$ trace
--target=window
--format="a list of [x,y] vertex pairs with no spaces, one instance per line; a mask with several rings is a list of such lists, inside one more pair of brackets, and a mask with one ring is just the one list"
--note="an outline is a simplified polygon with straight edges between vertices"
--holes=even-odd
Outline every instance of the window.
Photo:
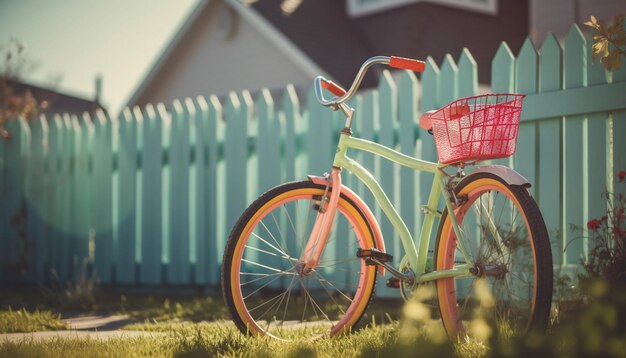
[[487,14],[496,15],[497,13],[497,0],[347,0],[347,11],[349,16],[354,17],[363,16],[414,3],[422,2],[426,2],[444,5]]

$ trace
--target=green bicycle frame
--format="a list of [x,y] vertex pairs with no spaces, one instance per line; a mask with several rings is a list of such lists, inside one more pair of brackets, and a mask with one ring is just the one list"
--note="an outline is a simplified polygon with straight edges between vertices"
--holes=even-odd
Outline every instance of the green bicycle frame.
[[[456,266],[452,269],[426,273],[426,266],[428,245],[435,218],[442,215],[437,211],[439,200],[442,193],[452,226],[457,238],[462,238],[454,212],[451,200],[446,190],[446,174],[443,170],[445,166],[411,157],[379,144],[366,140],[353,137],[349,133],[342,132],[339,139],[337,151],[333,163],[334,167],[347,169],[366,185],[400,237],[408,261],[415,273],[417,283],[451,277],[472,276],[469,264]],[[422,225],[417,248],[411,235],[406,225],[381,187],[372,174],[366,169],[347,155],[348,148],[368,152],[414,170],[429,172],[435,174],[425,211],[426,215]],[[462,240],[457,240],[458,247],[466,263],[472,262]]]

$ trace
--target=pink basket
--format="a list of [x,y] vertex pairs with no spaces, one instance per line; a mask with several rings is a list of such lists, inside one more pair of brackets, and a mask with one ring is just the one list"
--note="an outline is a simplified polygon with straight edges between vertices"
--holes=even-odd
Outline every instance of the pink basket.
[[449,164],[507,157],[515,152],[520,117],[524,95],[520,94],[489,94],[459,99],[447,105],[431,115],[433,133],[440,164]]

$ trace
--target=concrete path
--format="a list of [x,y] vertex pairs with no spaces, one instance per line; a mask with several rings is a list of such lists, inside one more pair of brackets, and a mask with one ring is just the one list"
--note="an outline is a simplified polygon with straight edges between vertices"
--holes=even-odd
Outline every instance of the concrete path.
[[93,316],[78,316],[61,320],[70,326],[70,330],[21,333],[0,334],[0,343],[7,341],[15,342],[24,341],[38,341],[51,340],[59,338],[68,339],[92,339],[107,340],[113,338],[127,338],[148,336],[149,337],[157,336],[164,334],[159,332],[125,331],[119,330],[121,327],[134,322],[129,316],[125,315],[103,316],[91,315]]
[[164,334],[161,332],[125,331],[85,331],[67,330],[65,331],[50,331],[40,332],[22,333],[0,334],[0,344],[7,342],[38,341],[42,341],[58,339],[85,339],[106,340],[114,338],[152,337],[158,336]]
[[135,322],[127,315],[115,315],[111,316],[93,315],[88,316],[77,316],[61,320],[68,324],[71,330],[77,330],[81,331],[85,330],[110,331],[116,330],[128,324]]

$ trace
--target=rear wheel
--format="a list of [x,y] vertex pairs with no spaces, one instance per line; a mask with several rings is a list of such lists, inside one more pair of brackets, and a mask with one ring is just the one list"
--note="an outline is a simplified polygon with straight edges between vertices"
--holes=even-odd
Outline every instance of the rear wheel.
[[303,272],[300,257],[318,214],[317,209],[326,187],[307,181],[281,185],[265,193],[246,210],[233,229],[228,241],[224,255],[222,273],[222,287],[225,300],[232,314],[234,322],[242,332],[252,334],[263,334],[286,340],[305,337],[314,338],[348,331],[355,327],[364,313],[373,295],[376,277],[375,266],[365,266],[364,261],[356,257],[357,248],[374,248],[375,244],[368,222],[358,207],[346,197],[340,196],[338,207],[331,232],[317,268],[310,272]]
[[482,302],[482,308],[495,320],[497,328],[502,333],[514,335],[524,335],[530,328],[545,329],[549,318],[552,290],[552,261],[548,235],[542,216],[535,202],[524,187],[510,185],[494,174],[480,173],[466,177],[455,189],[457,197],[466,201],[454,211],[470,262],[466,261],[460,250],[447,210],[443,214],[439,229],[435,252],[435,265],[437,270],[447,270],[457,266],[469,264],[473,276],[442,279],[437,281],[437,292],[442,320],[449,336],[472,335],[470,324]]

